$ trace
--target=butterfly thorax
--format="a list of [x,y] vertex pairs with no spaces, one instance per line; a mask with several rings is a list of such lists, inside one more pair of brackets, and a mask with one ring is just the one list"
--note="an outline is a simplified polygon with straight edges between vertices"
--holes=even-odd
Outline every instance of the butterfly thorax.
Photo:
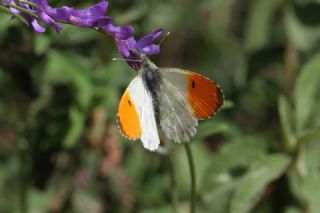
[[150,94],[152,98],[155,113],[155,117],[158,124],[160,120],[159,100],[159,97],[160,87],[162,80],[161,75],[159,71],[159,68],[151,61],[146,57],[142,57],[142,62],[140,70],[138,72],[142,77],[145,86],[147,90]]

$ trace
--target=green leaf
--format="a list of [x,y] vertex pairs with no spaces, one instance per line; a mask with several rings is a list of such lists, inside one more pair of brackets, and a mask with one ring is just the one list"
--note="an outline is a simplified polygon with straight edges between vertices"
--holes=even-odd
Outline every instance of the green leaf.
[[285,97],[281,96],[280,96],[278,105],[278,109],[279,111],[281,124],[284,140],[286,147],[286,148],[289,152],[293,151],[296,145],[296,141],[295,136],[293,132],[292,119],[293,115],[292,110],[288,102]]
[[[242,167],[243,168],[251,166],[253,162],[258,161],[262,159],[266,156],[267,148],[267,143],[261,137],[255,136],[237,136],[233,141],[229,143],[224,145],[219,151],[219,152],[214,155],[210,158],[209,176],[217,176],[228,173],[232,170]],[[208,181],[202,181],[207,184],[208,184]]]
[[232,195],[233,191],[236,186],[238,182],[237,180],[232,180],[229,176],[225,175],[220,175],[219,180],[221,184],[215,187],[214,190],[209,191],[201,194],[201,199],[203,202],[202,208],[206,208],[204,209],[207,210],[202,212],[228,212],[228,211],[230,204],[230,199]]
[[285,209],[285,213],[302,213],[304,212],[299,209],[294,207],[289,207]]
[[83,66],[81,66],[81,58],[74,58],[69,55],[52,51],[49,54],[49,60],[47,69],[44,75],[44,80],[52,84],[64,84],[75,88],[75,99],[77,103],[82,109],[86,109],[90,104],[92,100],[93,96],[93,86],[91,80],[92,73],[91,75],[92,70],[87,69]]
[[218,133],[225,133],[230,131],[230,129],[232,129],[231,125],[226,122],[214,120],[209,120],[207,121],[201,122],[198,128],[198,129],[197,133],[193,139],[194,141],[201,140],[211,135]]
[[292,6],[288,6],[285,12],[285,24],[287,35],[289,36],[289,40],[295,44],[300,50],[306,51],[310,50],[316,46],[320,40],[320,27],[309,27],[304,25],[299,21],[294,12],[294,10]]
[[306,63],[303,67],[297,79],[296,86],[294,93],[296,110],[295,114],[297,126],[298,136],[301,136],[302,131],[306,130],[310,122],[310,120],[314,113],[318,111],[315,106],[320,95],[320,77],[319,73],[320,67],[320,54],[317,54]]
[[67,148],[72,146],[78,141],[81,136],[83,132],[85,120],[85,115],[81,112],[75,107],[71,107],[69,113],[69,117],[70,123],[69,128],[65,136],[64,140],[64,144]]
[[320,167],[320,160],[319,149],[320,151],[319,135],[317,138],[313,137],[308,138],[308,143],[301,144],[299,151],[299,157],[297,160],[298,168],[294,170],[291,170],[288,176],[289,178],[290,189],[303,206],[304,206],[311,212],[317,212],[320,208],[319,198],[320,196],[320,173],[319,169]]
[[272,28],[272,24],[273,14],[280,2],[277,0],[267,0],[269,1],[261,0],[256,0],[252,2],[251,7],[249,11],[248,20],[246,26],[246,34],[245,39],[246,37],[245,45],[246,49],[250,52],[255,51],[264,47],[267,45],[270,39]]
[[200,181],[201,184],[198,190],[203,201],[203,207],[207,210],[203,212],[227,212],[230,206],[230,200],[234,189],[237,185],[242,176],[252,164],[265,158],[267,151],[267,143],[261,137],[247,136],[236,136],[236,140],[226,144],[216,153],[212,156],[207,158],[209,165],[207,168],[207,174]]
[[320,204],[319,200],[320,194],[320,175],[318,171],[317,173],[313,172],[311,173],[306,176],[301,176],[296,172],[291,172],[289,176],[290,183],[290,187],[296,196],[300,201],[300,202],[304,204],[309,211],[307,212],[318,212],[320,208]]
[[230,100],[224,100],[224,102],[222,108],[222,109],[226,109],[233,108],[234,107],[234,103]]
[[234,196],[232,197],[231,204],[231,213],[245,213],[250,211],[256,204],[264,190],[267,184],[276,179],[281,175],[282,175],[288,166],[289,162],[290,162],[288,157],[284,155],[279,154],[275,154],[267,157],[262,161],[251,167],[247,174],[243,177],[237,186],[235,190]]
[[48,190],[44,191],[41,191],[33,188],[29,191],[28,198],[29,205],[28,206],[29,211],[28,212],[38,213],[47,212],[53,197],[53,192]]
[[34,47],[36,54],[44,54],[47,50],[50,45],[51,41],[49,37],[47,35],[43,34],[35,34],[37,35],[33,38],[35,39],[34,43]]

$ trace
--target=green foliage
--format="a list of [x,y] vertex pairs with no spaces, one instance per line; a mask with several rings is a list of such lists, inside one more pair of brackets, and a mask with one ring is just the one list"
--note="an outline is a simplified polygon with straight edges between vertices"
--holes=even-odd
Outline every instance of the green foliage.
[[272,30],[271,32],[270,28],[272,28],[272,19],[273,13],[277,7],[279,7],[279,0],[262,1],[264,0],[257,0],[251,3],[251,7],[249,11],[246,28],[246,42],[245,47],[248,52],[256,51],[267,46],[269,43]]
[[251,210],[260,198],[267,184],[279,177],[287,167],[290,161],[288,157],[279,154],[277,155],[271,155],[251,167],[247,173],[241,179],[239,184],[236,188],[233,196],[231,202],[230,212],[234,213],[236,212],[238,213],[247,212]]
[[[320,23],[319,14],[320,2],[316,0],[271,1],[259,0],[250,1],[220,0],[126,1],[109,1],[108,13],[112,15],[118,25],[133,24],[138,38],[161,26],[172,33],[162,43],[160,56],[152,58],[159,66],[179,67],[198,72],[216,81],[224,91],[226,99],[224,107],[211,119],[199,122],[198,132],[190,143],[195,163],[197,192],[196,196],[197,212],[234,213],[249,212],[274,213],[319,213],[320,181],[320,118],[319,114],[320,100],[320,44]],[[17,19],[13,19],[4,11],[0,12],[0,191],[3,196],[0,200],[0,212],[171,212],[174,199],[179,212],[188,212],[190,193],[190,173],[185,151],[181,145],[165,142],[163,152],[151,153],[144,149],[140,141],[129,141],[118,133],[116,119],[118,103],[124,90],[136,73],[123,61],[112,62],[112,57],[119,57],[113,39],[92,30],[66,25],[59,35],[49,28],[46,33],[37,34]],[[94,2],[81,2],[59,1],[57,4],[83,8]]]
[[306,63],[302,69],[300,74],[297,79],[295,91],[296,120],[297,130],[300,134],[306,130],[308,126],[313,124],[309,120],[315,120],[311,117],[316,116],[315,112],[319,108],[317,108],[319,101],[320,79],[319,71],[320,61],[320,55],[315,55]]
[[285,147],[288,151],[292,151],[295,150],[296,146],[296,139],[294,134],[293,119],[293,113],[291,108],[288,102],[285,97],[281,96],[280,95],[278,108],[281,124],[283,133],[282,133],[284,138],[283,138],[285,146],[287,147]]

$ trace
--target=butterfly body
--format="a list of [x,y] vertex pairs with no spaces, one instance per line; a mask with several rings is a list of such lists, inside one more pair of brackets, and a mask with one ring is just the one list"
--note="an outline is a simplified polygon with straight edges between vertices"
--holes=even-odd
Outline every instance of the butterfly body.
[[223,104],[223,95],[221,90],[217,84],[199,74],[175,68],[159,68],[152,62],[147,57],[143,56],[140,70],[138,72],[138,76],[133,79],[126,90],[120,102],[118,112],[118,121],[121,132],[130,139],[139,139],[143,142],[144,147],[152,151],[156,150],[159,147],[160,141],[158,134],[158,126],[160,127],[168,139],[178,143],[187,142],[196,134],[196,130],[199,120],[208,118],[214,115]]
[[152,62],[147,58],[145,57],[141,60],[143,60],[142,65],[138,73],[141,76],[146,89],[147,89],[150,94],[151,95],[155,113],[155,117],[158,124],[160,122],[159,101],[159,96],[160,88],[162,81],[162,77],[160,73],[159,68]]

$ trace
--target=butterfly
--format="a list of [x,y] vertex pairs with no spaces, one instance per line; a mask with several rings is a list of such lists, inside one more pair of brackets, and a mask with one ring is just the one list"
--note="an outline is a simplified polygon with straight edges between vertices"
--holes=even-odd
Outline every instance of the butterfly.
[[201,75],[196,73],[176,68],[159,68],[146,56],[142,54],[141,61],[141,66],[136,77],[130,83],[120,100],[117,117],[118,125],[121,133],[129,139],[134,140],[140,139],[144,147],[152,152],[159,148],[160,142],[158,131],[158,126],[160,126],[165,136],[169,139],[177,143],[188,142],[197,133],[198,120],[208,119],[217,113],[223,104],[224,97],[222,90],[216,83]]

